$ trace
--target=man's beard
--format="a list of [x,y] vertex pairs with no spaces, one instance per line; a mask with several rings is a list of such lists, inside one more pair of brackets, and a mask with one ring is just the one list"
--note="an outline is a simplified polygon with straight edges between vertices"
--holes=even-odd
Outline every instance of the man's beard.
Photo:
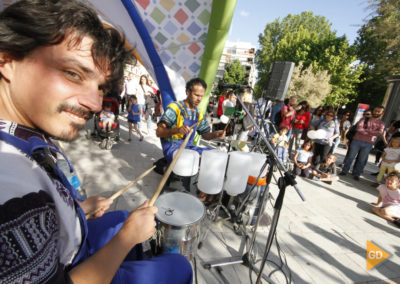
[[[51,136],[55,139],[66,142],[70,142],[76,140],[78,136],[79,131],[84,128],[84,125],[80,125],[72,123],[71,122],[71,127],[75,130],[66,131],[68,130],[62,131],[59,135],[55,136]],[[74,135],[73,133],[74,131]]]
[[372,114],[372,117],[376,119],[380,118],[381,116],[381,114]]
[[[70,130],[64,129],[60,131],[60,134],[56,135],[50,135],[55,139],[63,141],[68,142],[75,140],[78,136],[79,131],[84,128],[85,125],[79,124],[78,124],[71,122],[69,127],[70,127],[74,130]],[[70,112],[86,119],[86,121],[87,121],[93,117],[94,113],[90,111],[88,111],[82,108],[73,106],[63,103],[62,105],[61,103],[57,109],[57,112],[60,113],[64,111]]]

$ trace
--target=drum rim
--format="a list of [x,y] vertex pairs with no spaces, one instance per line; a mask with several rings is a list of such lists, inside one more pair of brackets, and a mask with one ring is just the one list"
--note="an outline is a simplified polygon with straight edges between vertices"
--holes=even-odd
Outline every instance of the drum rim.
[[196,200],[203,206],[201,206],[203,213],[202,211],[201,217],[197,219],[197,220],[190,223],[182,224],[177,224],[174,222],[167,222],[163,220],[159,220],[161,219],[156,215],[162,212],[159,209],[155,215],[156,219],[161,223],[178,228],[180,228],[188,226],[193,226],[193,225],[201,222],[206,214],[206,208],[204,204],[194,196],[188,193],[178,192],[168,192],[170,193],[165,193],[162,195],[160,197],[164,195],[178,194],[179,195],[188,195],[194,198],[194,200]]

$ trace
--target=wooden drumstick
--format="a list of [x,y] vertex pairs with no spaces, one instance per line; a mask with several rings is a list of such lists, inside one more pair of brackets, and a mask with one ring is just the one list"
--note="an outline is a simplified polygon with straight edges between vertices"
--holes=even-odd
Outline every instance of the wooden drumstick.
[[183,142],[175,155],[175,156],[167,169],[158,186],[149,203],[149,206],[153,206],[155,202],[162,190],[163,186],[164,186],[180,156],[187,144],[194,129],[190,129],[190,131]]
[[[117,198],[126,191],[137,182],[150,173],[156,166],[154,166],[144,172],[139,176],[132,181],[121,189],[112,195],[109,199],[113,200]],[[86,218],[92,217],[94,215],[101,210],[102,210],[102,207],[100,207],[93,211],[87,214],[86,213]]]

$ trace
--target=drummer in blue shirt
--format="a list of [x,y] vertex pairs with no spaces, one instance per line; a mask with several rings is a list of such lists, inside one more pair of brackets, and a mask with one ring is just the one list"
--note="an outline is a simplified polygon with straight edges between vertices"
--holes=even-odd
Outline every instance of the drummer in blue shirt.
[[207,140],[218,138],[224,138],[225,134],[223,130],[212,132],[210,127],[206,119],[203,119],[204,115],[197,107],[204,96],[207,85],[203,79],[195,78],[187,82],[186,87],[186,92],[187,96],[185,100],[172,102],[166,109],[161,117],[157,127],[156,133],[157,137],[160,137],[164,156],[168,162],[172,161],[174,152],[179,149],[187,133],[189,133],[191,126],[195,125],[193,128],[193,132],[185,148],[195,150],[201,155],[202,151],[208,149],[193,145],[193,140],[196,132]]

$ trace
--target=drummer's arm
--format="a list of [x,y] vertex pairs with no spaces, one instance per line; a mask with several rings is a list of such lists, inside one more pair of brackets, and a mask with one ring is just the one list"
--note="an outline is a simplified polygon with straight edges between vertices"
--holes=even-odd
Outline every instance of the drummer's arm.
[[90,218],[98,218],[102,216],[106,210],[108,210],[113,201],[112,199],[107,198],[107,199],[101,196],[91,196],[82,202],[78,202],[85,214],[89,214],[96,211],[98,208],[99,210]]
[[218,138],[225,138],[225,131],[223,130],[217,130],[219,131],[211,132],[207,132],[203,134],[202,133],[202,138],[206,140],[210,140]]
[[180,134],[185,134],[189,132],[190,131],[190,127],[183,125],[182,127],[178,128],[171,128],[164,122],[162,121],[158,123],[156,131],[156,136],[160,138],[167,138],[173,136],[171,135]]
[[154,215],[157,211],[157,208],[153,206],[149,207],[147,201],[143,205],[129,215],[120,231],[101,249],[85,261],[73,268],[69,273],[69,275],[74,283],[110,283],[116,272],[128,253],[135,245],[144,241],[151,237],[155,232],[155,224]]

